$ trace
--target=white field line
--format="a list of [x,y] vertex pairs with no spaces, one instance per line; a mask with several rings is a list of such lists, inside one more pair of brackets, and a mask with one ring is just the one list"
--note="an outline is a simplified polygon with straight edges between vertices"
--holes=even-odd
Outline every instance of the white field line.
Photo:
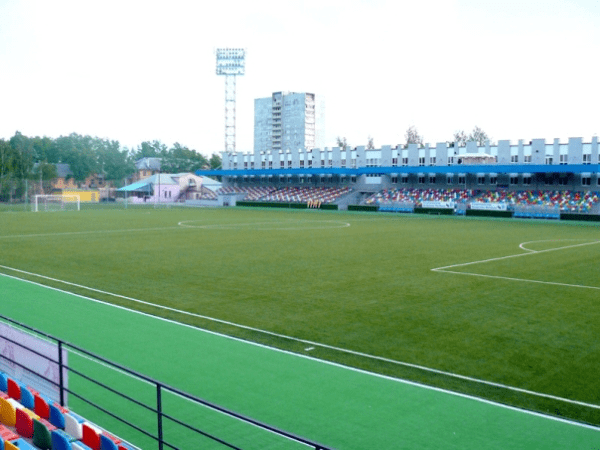
[[98,234],[121,233],[152,231],[175,230],[184,228],[177,226],[172,226],[170,227],[142,228],[134,229],[106,230],[100,230],[80,231],[68,232],[46,233],[30,234],[10,235],[0,236],[0,239],[23,238],[51,237],[56,236],[68,236],[81,235]]
[[[311,346],[329,349],[344,353],[420,370],[472,382],[505,389],[517,392],[559,401],[571,404],[583,406],[595,409],[600,409],[600,405],[592,404],[528,390],[507,385],[488,381],[414,364],[395,360],[329,345],[313,341],[293,337],[227,321],[181,310],[117,294],[37,274],[6,266],[0,265],[1,268],[63,284],[114,297],[157,308],[230,326],[297,342]],[[28,280],[23,280],[32,283],[39,284]],[[62,290],[55,288],[51,288],[60,291]],[[0,274],[6,276],[11,275]],[[95,301],[99,300],[89,299]]]
[[599,244],[600,241],[596,241],[570,245],[566,246],[543,250],[536,251],[524,248],[523,246],[532,242],[548,242],[546,241],[531,241],[520,244],[520,248],[529,252],[528,253],[524,253],[470,262],[457,264],[431,269],[431,271],[438,272],[472,276],[507,280],[512,281],[525,282],[560,286],[565,287],[572,287],[585,289],[600,290],[600,287],[574,284],[535,280],[482,274],[470,272],[462,272],[447,270],[452,268],[480,264],[513,258],[521,257],[573,248],[591,245]]

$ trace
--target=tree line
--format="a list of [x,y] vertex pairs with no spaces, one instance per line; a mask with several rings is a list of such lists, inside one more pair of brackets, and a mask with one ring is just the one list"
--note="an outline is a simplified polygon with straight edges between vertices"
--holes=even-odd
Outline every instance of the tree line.
[[[483,146],[487,141],[491,141],[491,139],[486,132],[476,125],[470,134],[468,134],[463,130],[456,131],[453,135],[453,140],[448,142],[450,145],[455,143],[460,147],[465,147],[467,142],[476,142],[478,146]],[[409,144],[418,144],[421,148],[424,144],[424,138],[415,126],[410,126],[406,131],[404,136],[405,144],[404,142],[405,148]],[[338,136],[336,140],[336,145],[343,150],[350,148],[350,144],[347,141],[346,137],[342,137]],[[375,149],[374,140],[372,136],[368,136],[366,149]]]
[[117,141],[73,133],[69,135],[56,138],[42,137],[28,137],[17,131],[9,140],[0,139],[0,201],[9,201],[23,199],[28,188],[28,181],[37,182],[42,181],[45,193],[50,187],[50,181],[58,176],[56,164],[68,164],[71,172],[69,177],[80,183],[91,175],[98,175],[116,187],[124,185],[128,177],[135,173],[135,161],[144,157],[161,157],[161,172],[170,173],[193,172],[200,169],[218,168],[222,165],[220,155],[214,154],[209,158],[176,142],[171,148],[159,141],[144,141],[135,149],[122,148]]

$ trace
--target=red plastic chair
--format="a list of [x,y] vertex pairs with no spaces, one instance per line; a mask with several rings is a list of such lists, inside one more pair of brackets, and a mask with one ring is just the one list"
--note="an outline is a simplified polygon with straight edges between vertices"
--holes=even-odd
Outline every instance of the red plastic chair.
[[16,409],[16,427],[17,433],[23,437],[28,438],[33,438],[33,419],[25,411],[21,409]]
[[99,432],[93,427],[87,423],[82,423],[82,442],[94,450],[101,450],[101,440]]
[[8,396],[18,401],[20,400],[21,396],[21,391],[20,387],[16,381],[11,378],[8,378],[7,382],[8,390]]
[[40,396],[36,394],[35,396],[34,394],[34,412],[39,416],[45,419],[49,419],[50,413],[50,411],[48,403]]

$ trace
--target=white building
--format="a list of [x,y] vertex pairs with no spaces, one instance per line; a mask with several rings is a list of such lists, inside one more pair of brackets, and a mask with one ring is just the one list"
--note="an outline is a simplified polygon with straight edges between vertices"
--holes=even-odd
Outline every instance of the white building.
[[317,99],[314,93],[274,92],[271,97],[255,99],[254,142],[254,151],[281,151],[318,148],[323,148],[325,144],[324,127],[324,102],[321,96]]

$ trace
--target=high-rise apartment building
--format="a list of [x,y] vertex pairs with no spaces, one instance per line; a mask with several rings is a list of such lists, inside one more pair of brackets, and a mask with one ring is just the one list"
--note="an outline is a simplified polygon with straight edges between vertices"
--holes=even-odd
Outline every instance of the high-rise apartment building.
[[254,151],[267,151],[271,150],[282,151],[303,149],[323,148],[325,144],[324,127],[324,102],[322,98],[317,99],[313,93],[274,92],[271,97],[255,99],[254,142]]

